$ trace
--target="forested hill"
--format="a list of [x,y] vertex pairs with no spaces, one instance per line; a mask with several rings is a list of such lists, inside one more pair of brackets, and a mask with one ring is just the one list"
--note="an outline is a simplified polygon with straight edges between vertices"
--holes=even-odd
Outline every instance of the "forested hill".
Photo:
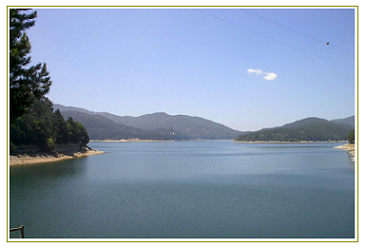
[[235,140],[238,141],[285,141],[289,142],[304,141],[336,141],[347,140],[347,136],[350,131],[355,129],[353,124],[353,126],[346,124],[340,119],[336,121],[329,121],[324,119],[316,118],[308,118],[284,125],[280,127],[264,129],[257,131],[238,136]]
[[166,130],[150,131],[132,127],[117,123],[107,118],[97,114],[93,113],[80,112],[72,110],[73,111],[65,111],[65,109],[62,113],[65,119],[71,117],[75,120],[83,124],[88,132],[89,136],[91,140],[114,140],[129,139],[152,140],[185,140],[189,138],[178,132],[174,132],[171,130]]
[[161,140],[185,140],[208,139],[233,139],[242,133],[215,122],[201,118],[182,115],[171,116],[165,113],[159,113],[147,114],[139,117],[119,116],[104,112],[95,112],[84,109],[54,104],[54,108],[60,110],[65,118],[71,117],[85,126],[91,139],[129,139],[133,138]]
[[221,124],[208,120],[198,117],[193,117],[185,115],[176,115],[174,116],[161,112],[158,113],[148,114],[137,117],[121,117],[113,116],[107,113],[98,113],[106,117],[114,120],[115,122],[145,130],[153,131],[158,130],[172,130],[177,131],[185,135],[191,139],[233,139],[237,136],[241,134],[242,132],[231,129]]
[[338,119],[332,120],[332,122],[345,124],[353,127],[354,129],[355,125],[355,116],[353,116],[346,118],[342,119]]

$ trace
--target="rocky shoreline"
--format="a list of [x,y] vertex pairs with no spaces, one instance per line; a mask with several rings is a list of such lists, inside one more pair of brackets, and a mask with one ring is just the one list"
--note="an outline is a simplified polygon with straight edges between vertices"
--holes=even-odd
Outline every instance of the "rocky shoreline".
[[44,163],[55,162],[65,160],[78,158],[95,155],[103,154],[105,152],[86,148],[80,151],[75,151],[53,152],[47,152],[25,153],[21,153],[14,155],[10,155],[9,158],[9,166],[18,165]]
[[333,147],[337,149],[342,149],[346,151],[352,156],[352,161],[355,161],[355,144],[351,144],[349,143],[344,145]]
[[254,144],[304,144],[329,143],[334,143],[345,142],[347,141],[239,141],[235,140],[232,142],[237,143]]

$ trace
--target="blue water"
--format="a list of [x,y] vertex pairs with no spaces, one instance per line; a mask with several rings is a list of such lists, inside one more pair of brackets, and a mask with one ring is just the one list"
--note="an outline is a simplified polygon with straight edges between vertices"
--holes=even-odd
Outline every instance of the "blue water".
[[[199,141],[193,142],[129,143],[90,143],[90,147],[107,152],[105,154],[60,162],[44,164],[12,166],[10,170],[9,194],[10,200],[9,215],[10,227],[24,225],[26,238],[355,238],[355,227],[354,165],[346,151],[332,148],[338,144],[331,143],[307,144],[239,144],[228,141]],[[11,233],[11,237],[16,237],[20,234]]]

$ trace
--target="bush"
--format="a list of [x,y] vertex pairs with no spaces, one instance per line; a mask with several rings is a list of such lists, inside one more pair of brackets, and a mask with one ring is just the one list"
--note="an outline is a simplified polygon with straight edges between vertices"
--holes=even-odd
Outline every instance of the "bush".
[[348,142],[352,144],[356,143],[355,142],[355,131],[353,131],[355,130],[351,131],[348,133],[348,137],[346,138],[348,138]]
[[47,151],[48,152],[54,149],[54,143],[52,139],[53,138],[48,138],[46,141],[45,146],[44,144],[43,150]]
[[17,145],[16,147],[13,143],[14,142],[10,142],[10,153],[14,153],[17,149]]

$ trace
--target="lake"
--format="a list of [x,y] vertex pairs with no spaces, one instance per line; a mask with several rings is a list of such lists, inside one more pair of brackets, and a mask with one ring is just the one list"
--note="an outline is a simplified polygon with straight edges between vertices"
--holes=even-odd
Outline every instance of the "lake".
[[[9,172],[9,227],[25,226],[25,238],[48,238],[118,238],[196,238],[285,239],[289,238],[334,239],[355,239],[355,176],[354,163],[345,151],[333,148],[338,143],[290,144],[247,144],[228,141],[193,141],[187,142],[125,143],[89,143],[92,148],[106,152],[105,154],[53,163],[29,165],[11,166]],[[19,236],[18,232],[10,234],[10,238]]]

